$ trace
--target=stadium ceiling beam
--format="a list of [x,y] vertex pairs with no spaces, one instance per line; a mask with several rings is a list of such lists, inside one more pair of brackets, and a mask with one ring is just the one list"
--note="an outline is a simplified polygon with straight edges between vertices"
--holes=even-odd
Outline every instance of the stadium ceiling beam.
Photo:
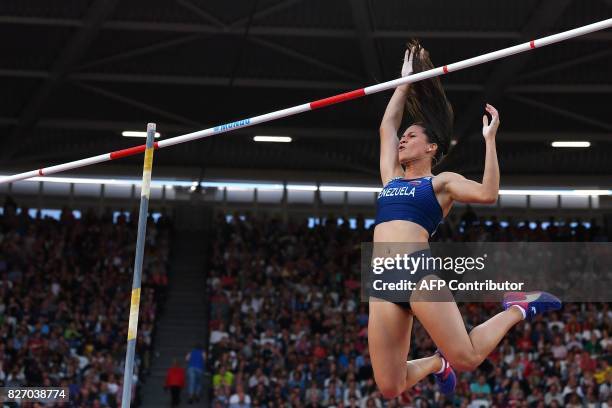
[[[151,75],[102,73],[87,73],[75,73],[68,76],[69,79],[80,81],[89,81],[119,83],[125,82],[136,83],[176,85],[219,86],[228,86],[230,77],[216,77],[156,74]],[[357,88],[363,85],[356,82],[328,81],[318,80],[295,80],[256,78],[238,78],[234,80],[234,86],[292,89],[322,89],[326,90],[335,89],[348,89]],[[44,79],[50,76],[50,72],[38,70],[6,69],[0,68],[0,77]]]
[[87,91],[121,103],[133,107],[173,120],[181,124],[188,125],[199,128],[203,128],[203,124],[183,116],[154,106],[149,103],[145,103],[123,95],[89,84],[75,82],[74,85]]
[[553,72],[569,68],[589,62],[592,62],[612,55],[612,49],[606,49],[599,52],[592,53],[578,57],[556,64],[548,64],[544,68],[531,71],[520,76],[518,80],[521,81],[541,76]]
[[[85,82],[89,81],[96,82],[120,83],[124,82],[169,85],[218,86],[226,86],[229,82],[229,77],[213,77],[178,75],[147,75],[112,73],[75,73],[67,76],[68,79]],[[359,88],[362,84],[355,82],[312,80],[260,78],[237,78],[234,82],[234,86],[260,88],[301,89],[347,90]],[[517,93],[562,93],[607,94],[612,93],[612,84],[535,84],[533,85],[515,85],[508,87],[507,91]],[[25,78],[43,79],[49,77],[50,73],[46,71],[32,70],[0,69],[0,77]],[[480,84],[458,83],[446,83],[443,88],[450,92],[483,92],[484,86]]]
[[[229,77],[208,77],[177,75],[146,75],[111,73],[75,73],[68,76],[68,79],[85,82],[89,81],[96,82],[123,83],[123,82],[170,85],[221,86],[226,86],[229,82]],[[299,89],[345,90],[357,88],[362,85],[354,82],[314,80],[296,80],[256,78],[236,78],[234,85],[243,87],[264,88]],[[612,94],[612,84],[535,84],[533,85],[515,85],[508,87],[507,91],[517,93],[560,93],[573,94],[577,93],[592,94]],[[0,77],[24,78],[45,79],[51,74],[45,71],[31,70],[0,69]],[[483,92],[484,86],[480,84],[458,83],[448,83],[443,86],[448,92]]]
[[[239,35],[243,34],[243,30],[237,25],[232,24],[226,29],[220,29],[212,25],[185,23],[174,23],[117,20],[105,22],[102,28],[112,30],[143,31],[152,31],[188,33]],[[433,30],[429,31],[409,30],[390,30],[380,29],[372,33],[373,38],[383,38],[406,39],[411,37],[424,38],[463,39],[502,39],[515,40],[521,38],[521,33],[513,31],[480,31],[458,30]],[[354,30],[346,29],[307,28],[256,26],[251,28],[250,33],[254,35],[283,36],[312,37],[320,37],[342,39],[353,39],[357,36]],[[18,25],[26,25],[57,27],[83,27],[82,21],[76,19],[62,18],[15,16],[5,15],[0,17],[0,23]],[[579,37],[570,41],[612,41],[612,32],[598,32]]]
[[[298,138],[330,140],[377,140],[377,134],[376,129],[369,130],[361,128],[309,128],[289,126],[262,126],[254,128],[237,129],[231,133],[243,136],[251,136],[255,134],[278,135],[276,136],[288,135]],[[37,124],[37,128],[66,130],[112,132],[116,134],[119,141],[120,130],[142,128],[143,123],[117,120],[96,120],[72,118],[52,119],[42,118]],[[578,138],[593,141],[610,141],[609,132],[556,132],[504,131],[498,135],[498,141],[505,143],[513,143],[536,142],[558,140],[574,140]],[[197,129],[193,127],[173,122],[158,121],[158,129],[163,135],[188,133]],[[17,123],[18,118],[0,117],[0,126],[9,126]],[[206,127],[215,125],[211,123],[202,125]]]
[[80,59],[96,37],[106,19],[112,14],[120,0],[96,0],[90,5],[82,22],[83,25],[60,52],[43,84],[27,102],[21,113],[19,122],[5,141],[7,148],[3,153],[3,157],[11,157],[17,147],[21,138],[36,121],[41,111],[50,97],[76,62]]
[[[195,5],[188,0],[177,0],[178,3],[194,12],[200,16],[206,21],[211,22],[222,31],[230,30],[233,27],[240,27],[246,24],[250,24],[258,19],[269,15],[292,6],[304,0],[286,0],[261,10],[255,12],[252,16],[239,19],[230,24],[226,24],[217,19],[206,11]],[[357,75],[344,69],[316,58],[267,40],[251,36],[247,36],[247,40],[258,45],[272,50],[283,55],[305,62],[318,68],[323,69],[346,78],[358,81],[362,79]]]
[[[461,118],[457,121],[455,134],[459,144],[474,134],[469,134],[475,127],[483,113],[486,102],[495,103],[504,91],[529,62],[531,54],[527,53],[506,59],[501,63],[496,65],[486,81],[482,97],[473,98],[472,102],[461,113]],[[571,0],[543,0],[537,3],[528,20],[521,31],[519,42],[527,41],[549,31],[571,2]]]
[[[254,134],[277,135],[277,136],[288,135],[295,137],[312,139],[317,138],[328,140],[335,139],[376,139],[377,135],[376,130],[370,131],[361,128],[351,129],[345,129],[341,132],[336,128],[309,128],[288,126],[265,126],[261,125],[254,128],[235,129],[232,134],[252,136]],[[143,123],[115,120],[95,120],[72,118],[65,118],[61,119],[42,119],[37,123],[37,127],[43,129],[67,129],[88,131],[107,131],[116,132],[118,136],[121,130],[128,129],[137,129],[142,127]],[[192,132],[198,128],[174,122],[166,122],[161,120],[157,122],[159,132],[163,134],[179,134]],[[0,117],[0,125],[14,125],[18,119],[9,117]],[[200,126],[204,128],[216,125],[211,123]]]
[[[91,67],[144,55],[162,50],[171,47],[191,42],[202,38],[206,35],[202,33],[193,33],[185,36],[151,44],[146,46],[134,48],[130,50],[124,51],[85,63],[75,68],[75,70],[82,70]],[[223,32],[233,26],[240,26],[246,22],[249,18],[241,18],[228,25],[227,25],[210,13],[187,0],[177,0],[177,3],[195,13],[218,28],[217,33],[211,33],[208,35],[215,35]],[[288,0],[263,9],[257,12],[253,15],[253,19],[264,17],[291,6],[303,0]]]
[[286,9],[294,6],[299,3],[306,1],[304,0],[284,0],[279,3],[277,3],[263,9],[256,11],[251,17],[247,16],[239,19],[228,25],[231,27],[242,27],[249,22],[249,18],[252,21],[256,21],[264,17],[267,17],[273,14]]
[[[79,73],[70,77],[76,80],[83,81],[118,82],[147,83],[173,85],[192,85],[215,86],[227,86],[230,82],[230,77],[210,77],[171,75],[148,75],[126,74],[86,73]],[[352,82],[313,80],[299,80],[252,78],[236,78],[233,82],[233,86],[244,87],[267,88],[300,89],[350,89],[359,87],[358,83]]]
[[[151,22],[118,20],[106,22],[103,27],[110,30],[143,31],[153,31],[187,33],[210,34],[241,35],[244,31],[238,23],[245,19],[243,19],[224,28],[219,28],[209,24]],[[371,34],[376,38],[400,38],[404,39],[412,37],[427,38],[450,38],[483,39],[499,38],[504,39],[518,38],[520,33],[514,32],[505,32],[485,31],[481,32],[454,30],[456,31],[419,31],[397,30],[379,30]],[[319,37],[341,39],[353,39],[357,36],[354,30],[344,29],[306,28],[284,27],[254,26],[249,30],[252,35],[309,37]],[[0,23],[18,25],[26,25],[56,27],[82,27],[83,23],[78,19],[60,18],[13,16],[0,16]],[[258,15],[262,12],[254,14],[254,20]]]
[[225,24],[215,16],[209,12],[203,9],[199,6],[194,4],[189,0],[176,0],[176,3],[180,6],[185,8],[191,12],[195,13],[197,15],[205,21],[213,25],[220,28],[224,28]]
[[[68,78],[79,81],[86,81],[120,83],[124,82],[137,83],[175,85],[218,86],[228,86],[230,78],[226,77],[212,77],[177,75],[149,75],[127,74],[95,73],[74,73]],[[243,87],[297,89],[347,90],[360,87],[360,83],[352,82],[315,80],[250,78],[236,78],[233,85]],[[46,78],[50,73],[43,71],[27,70],[0,69],[0,77],[33,78]],[[482,90],[481,85],[465,84],[447,84],[447,90],[472,91]]]
[[370,79],[379,82],[383,80],[383,70],[380,61],[380,57],[374,40],[372,36],[373,26],[370,18],[371,12],[368,0],[350,0],[350,5],[356,32],[362,56],[362,63]]
[[612,84],[527,84],[525,85],[515,85],[509,87],[505,90],[512,93],[529,94],[545,94],[543,93],[557,94],[612,94]]
[[[362,57],[362,64],[369,80],[378,83],[384,80],[383,74],[384,72],[381,62],[380,54],[373,36],[374,26],[371,18],[372,12],[369,0],[350,0],[350,4],[353,21]],[[375,109],[380,112],[384,112],[387,101],[386,98],[377,97],[373,99]]]
[[357,83],[363,80],[359,75],[332,64],[322,61],[317,58],[313,57],[275,43],[256,37],[248,37],[248,40],[263,47],[271,49],[279,53],[302,61],[316,67],[341,76],[347,79],[357,81]]
[[512,100],[544,110],[552,113],[558,115],[592,126],[594,126],[609,132],[612,131],[612,124],[605,122],[558,107],[552,105],[547,103],[523,96],[521,96],[514,94],[510,94],[506,96]]
[[326,164],[332,166],[336,166],[341,165],[347,170],[355,171],[364,174],[378,176],[380,172],[376,166],[369,166],[357,163],[351,159],[349,154],[341,154],[337,152],[328,152],[324,149],[320,149],[314,150],[299,146],[289,146],[285,144],[277,144],[273,143],[267,148],[280,152],[285,156],[293,157],[293,156],[309,160],[318,164]]
[[[504,183],[507,179],[506,173],[512,174],[515,172],[524,173],[527,169],[531,175],[534,171],[534,164],[549,163],[555,159],[554,155],[561,153],[557,150],[549,146],[542,146],[539,148],[535,148],[527,152],[514,153],[501,151],[497,153],[499,161],[504,163]],[[452,170],[467,175],[472,174],[477,177],[482,174],[483,168],[482,163],[474,153],[470,152],[463,152],[462,159]],[[554,176],[559,176],[561,170],[556,169]],[[470,141],[469,146],[476,146],[475,142]]]
[[75,71],[82,71],[82,70],[109,63],[144,55],[162,50],[167,48],[184,44],[194,41],[203,37],[201,34],[188,34],[190,35],[183,36],[166,41],[156,42],[150,45],[135,48],[110,55],[84,63],[74,68]]

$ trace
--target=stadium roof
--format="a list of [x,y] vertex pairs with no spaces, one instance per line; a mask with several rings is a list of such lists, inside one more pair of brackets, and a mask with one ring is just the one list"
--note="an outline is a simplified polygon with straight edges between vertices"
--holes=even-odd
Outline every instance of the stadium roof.
[[[0,1],[0,49],[3,56],[0,60],[0,130],[4,136],[0,162],[4,170],[29,170],[135,145],[139,140],[120,137],[123,130],[144,130],[147,122],[156,122],[164,138],[279,109],[398,77],[406,39],[420,37],[438,66],[611,17],[612,1],[577,0],[475,1],[469,2],[384,0],[165,0],[72,0],[59,3],[42,0]],[[480,172],[484,151],[479,131],[484,100],[497,105],[503,118],[498,147],[504,175],[597,176],[612,174],[612,124],[610,98],[612,91],[612,31],[605,31],[445,76],[442,80],[456,112],[456,135],[459,141],[443,168],[470,173]],[[389,92],[275,122],[161,150],[156,156],[155,165],[165,169],[198,168],[206,175],[206,169],[248,169],[296,172],[347,172],[375,180],[378,167],[377,130]],[[593,146],[583,149],[555,149],[549,145],[552,140],[590,140]],[[254,143],[251,137],[255,135],[291,135],[295,142],[287,144]],[[126,159],[121,168],[130,163],[140,166],[141,158]],[[111,174],[115,168],[107,163],[102,170]]]

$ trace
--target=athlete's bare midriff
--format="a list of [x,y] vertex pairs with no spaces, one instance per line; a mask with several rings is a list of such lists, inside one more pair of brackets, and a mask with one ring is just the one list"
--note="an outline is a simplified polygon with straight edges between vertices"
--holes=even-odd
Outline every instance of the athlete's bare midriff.
[[375,227],[373,241],[376,242],[403,243],[418,243],[422,242],[427,243],[429,239],[429,235],[426,229],[418,224],[410,221],[402,220],[394,220],[379,224]]
[[383,257],[394,256],[398,254],[408,254],[427,249],[429,248],[429,236],[427,231],[421,226],[411,221],[399,220],[394,220],[379,224],[375,227],[373,241],[374,241],[373,254],[374,257]]

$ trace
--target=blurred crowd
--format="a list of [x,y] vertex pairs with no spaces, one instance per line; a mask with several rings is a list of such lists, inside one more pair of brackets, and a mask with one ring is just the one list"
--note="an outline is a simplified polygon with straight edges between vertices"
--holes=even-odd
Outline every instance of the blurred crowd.
[[[360,243],[371,241],[372,227],[366,230],[364,220],[358,218],[354,229],[332,217],[318,225],[282,221],[264,216],[219,217],[214,226],[209,274],[211,312],[209,345],[214,407],[242,408],[247,407],[457,407],[612,407],[611,329],[612,311],[608,303],[566,303],[561,311],[518,324],[484,363],[474,372],[460,373],[455,395],[447,399],[439,393],[432,378],[427,378],[394,400],[385,400],[375,386],[367,344],[368,306],[360,300]],[[435,240],[443,241],[608,241],[604,231],[595,221],[553,220],[531,223],[479,218],[469,207],[460,218],[439,227]],[[500,310],[498,303],[459,304],[468,331]],[[415,320],[409,359],[431,355],[436,347],[421,326]]]
[[[114,216],[109,210],[101,216],[91,212],[84,213],[78,220],[70,209],[63,209],[59,220],[32,214],[27,208],[20,208],[8,198],[0,218],[0,385],[10,387],[37,386],[69,388],[72,407],[118,407],[121,402],[123,376],[138,214]],[[142,377],[149,370],[156,319],[166,291],[170,226],[169,218],[161,216],[156,223],[150,217],[147,228],[147,242],[144,259],[139,324],[136,353],[133,398],[134,406],[139,402],[138,392]]]

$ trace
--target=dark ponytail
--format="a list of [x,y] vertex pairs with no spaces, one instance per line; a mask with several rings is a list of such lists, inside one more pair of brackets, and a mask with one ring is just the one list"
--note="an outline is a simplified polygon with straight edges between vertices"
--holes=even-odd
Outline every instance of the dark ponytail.
[[[431,143],[436,143],[438,147],[434,160],[434,165],[438,164],[449,151],[453,132],[454,113],[451,105],[446,96],[439,77],[429,79],[410,84],[410,92],[406,102],[406,112],[414,123],[423,127]],[[417,39],[412,39],[407,44],[408,49],[414,53],[413,60],[413,74],[435,68],[428,55]]]

